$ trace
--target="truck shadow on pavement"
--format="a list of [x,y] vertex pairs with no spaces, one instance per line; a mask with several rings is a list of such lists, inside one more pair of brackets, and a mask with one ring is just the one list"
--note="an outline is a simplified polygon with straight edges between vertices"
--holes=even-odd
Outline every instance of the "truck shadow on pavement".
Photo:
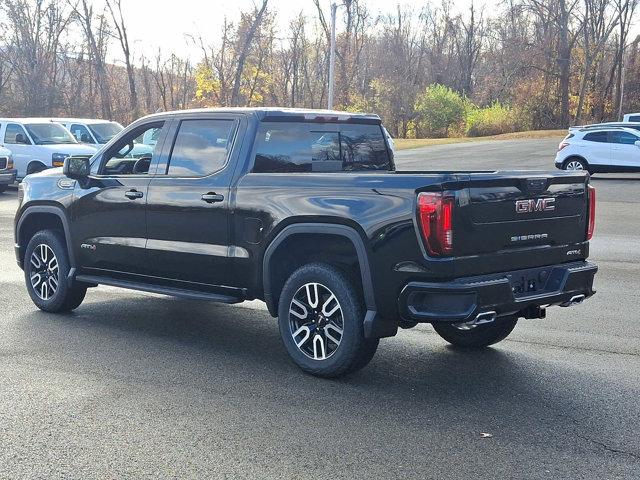
[[586,416],[593,426],[598,405],[589,393],[598,388],[595,379],[584,379],[576,386],[575,371],[564,370],[551,360],[509,345],[473,352],[456,351],[425,330],[407,333],[400,331],[398,337],[382,340],[377,355],[367,368],[350,376],[336,380],[322,380],[303,374],[289,360],[280,340],[276,321],[264,311],[199,302],[135,296],[119,295],[117,300],[97,300],[89,298],[76,312],[66,315],[51,315],[36,311],[20,315],[18,324],[23,347],[65,371],[113,377],[132,385],[154,384],[209,392],[222,390],[230,395],[287,398],[297,404],[300,398],[306,399],[309,407],[337,401],[345,408],[375,411],[377,415],[402,414],[422,423],[427,417],[429,425],[444,424],[454,415],[459,426],[475,426],[479,429],[511,428],[522,421],[553,424],[563,417],[566,430],[577,428],[580,417]]
[[[89,400],[90,412],[104,411],[105,421],[113,422],[113,416],[143,415],[150,427],[183,432],[185,420],[194,429],[206,432],[217,431],[221,438],[261,438],[263,443],[288,448],[312,432],[315,440],[337,455],[345,451],[376,464],[387,464],[375,453],[392,449],[394,455],[410,456],[427,469],[429,454],[422,460],[415,456],[426,437],[458,445],[459,452],[479,451],[491,456],[493,447],[480,434],[489,433],[504,445],[530,445],[535,458],[529,458],[536,469],[558,456],[610,472],[629,468],[624,461],[636,462],[640,449],[629,414],[637,410],[637,389],[631,387],[623,394],[626,404],[611,404],[606,396],[597,394],[615,388],[615,379],[583,375],[575,358],[556,358],[562,355],[511,341],[480,352],[460,352],[449,347],[427,329],[399,333],[397,337],[383,340],[370,366],[350,376],[330,381],[305,375],[290,362],[280,340],[276,321],[265,311],[207,303],[122,294],[101,290],[90,291],[87,300],[76,312],[66,315],[48,315],[34,309],[16,316],[16,322],[0,344],[15,350],[15,355],[0,349],[4,365],[29,359],[22,367],[28,379],[34,367],[43,383],[67,383],[82,398],[86,391],[101,392]],[[490,461],[486,466],[469,466],[468,475],[493,472]],[[74,400],[67,407],[73,414]]]

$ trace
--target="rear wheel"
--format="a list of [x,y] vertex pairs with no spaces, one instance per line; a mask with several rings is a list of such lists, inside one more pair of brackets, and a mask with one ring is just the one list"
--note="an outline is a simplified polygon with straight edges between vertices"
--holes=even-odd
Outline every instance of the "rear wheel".
[[469,326],[464,324],[458,324],[435,322],[432,325],[435,331],[445,340],[455,346],[472,349],[483,348],[501,341],[505,339],[513,330],[517,323],[517,317],[507,317],[499,318],[490,323],[481,324],[473,326]]
[[576,157],[570,157],[564,162],[563,167],[564,170],[573,171],[589,171],[587,163],[583,159]]
[[81,304],[85,296],[87,287],[76,285],[72,287],[68,286],[67,278],[70,269],[70,265],[65,244],[60,233],[50,230],[44,230],[36,233],[29,242],[25,251],[24,266],[25,279],[28,292],[32,300],[37,307],[44,311],[55,313],[73,310]]
[[345,274],[331,265],[323,264],[308,264],[295,271],[286,282],[281,293],[279,304],[279,328],[284,345],[294,362],[305,372],[321,377],[335,377],[355,371],[366,366],[375,354],[379,340],[365,338],[363,329],[364,309],[360,294]]

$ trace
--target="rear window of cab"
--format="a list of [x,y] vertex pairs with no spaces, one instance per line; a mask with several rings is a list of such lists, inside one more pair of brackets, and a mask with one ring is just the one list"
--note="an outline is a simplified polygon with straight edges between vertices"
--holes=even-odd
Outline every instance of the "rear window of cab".
[[363,171],[381,171],[392,170],[392,161],[381,126],[373,124],[340,124],[292,122],[263,122],[257,130],[253,173],[334,172]]

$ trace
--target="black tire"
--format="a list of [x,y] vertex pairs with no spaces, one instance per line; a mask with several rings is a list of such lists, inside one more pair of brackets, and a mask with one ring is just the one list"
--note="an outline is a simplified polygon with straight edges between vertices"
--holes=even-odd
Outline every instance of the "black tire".
[[[36,233],[29,242],[25,251],[24,264],[25,281],[29,295],[36,306],[43,311],[54,313],[68,312],[78,307],[84,299],[87,287],[78,285],[70,288],[67,281],[70,265],[66,246],[61,233],[51,230],[43,230]],[[49,267],[52,263],[51,253],[58,266],[54,268]],[[42,254],[43,246],[47,254]],[[43,288],[42,283],[47,283]]]
[[[592,171],[589,167],[588,163],[583,159],[579,157],[568,157],[563,163],[563,170],[575,170],[579,171],[581,170],[589,172],[591,175]],[[580,165],[581,168],[569,168],[573,165]]]
[[9,185],[0,185],[0,194],[1,194],[7,190],[8,186]]
[[470,349],[478,349],[486,347],[504,340],[513,330],[517,323],[517,317],[506,317],[502,318],[498,317],[494,322],[478,325],[468,330],[463,330],[450,323],[438,322],[434,322],[432,325],[435,331],[446,341],[455,346]]
[[[283,343],[292,360],[305,372],[319,377],[336,377],[356,371],[367,365],[374,356],[379,342],[377,338],[368,339],[364,337],[363,323],[365,310],[359,291],[344,273],[331,265],[317,263],[305,265],[294,272],[286,282],[281,293],[279,303],[279,327]],[[309,284],[319,284],[315,294],[316,301],[305,303],[309,309],[300,312],[307,312],[309,316],[302,319],[293,315],[290,310],[294,307],[293,299]],[[302,350],[309,347],[308,341],[299,348],[294,337],[295,326],[296,321],[308,324],[309,336],[303,338],[311,338],[314,358]],[[316,337],[320,337],[319,344],[323,345],[319,350],[324,354],[328,352],[325,358],[317,359],[322,355],[316,355]],[[331,325],[341,327],[342,333],[338,343],[331,341],[337,337],[337,330]],[[335,306],[334,301],[340,309],[332,315],[322,316]],[[317,304],[317,312],[313,312],[312,303]],[[329,304],[330,294],[336,298]],[[332,326],[332,335],[326,330]]]

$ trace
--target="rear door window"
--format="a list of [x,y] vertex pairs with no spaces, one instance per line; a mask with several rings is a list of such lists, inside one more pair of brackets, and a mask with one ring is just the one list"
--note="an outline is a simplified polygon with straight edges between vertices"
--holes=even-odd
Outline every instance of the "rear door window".
[[384,136],[380,125],[343,124],[327,124],[292,122],[262,122],[258,130],[255,145],[255,158],[253,172],[260,173],[325,172],[376,170],[391,170],[391,162]]
[[233,120],[183,120],[180,125],[171,154],[167,171],[167,175],[186,177],[196,177],[205,176],[220,170],[226,164],[235,123]]
[[608,141],[608,132],[604,131],[598,131],[600,132],[595,132],[589,133],[584,136],[584,140],[587,141],[605,143],[609,142]]

